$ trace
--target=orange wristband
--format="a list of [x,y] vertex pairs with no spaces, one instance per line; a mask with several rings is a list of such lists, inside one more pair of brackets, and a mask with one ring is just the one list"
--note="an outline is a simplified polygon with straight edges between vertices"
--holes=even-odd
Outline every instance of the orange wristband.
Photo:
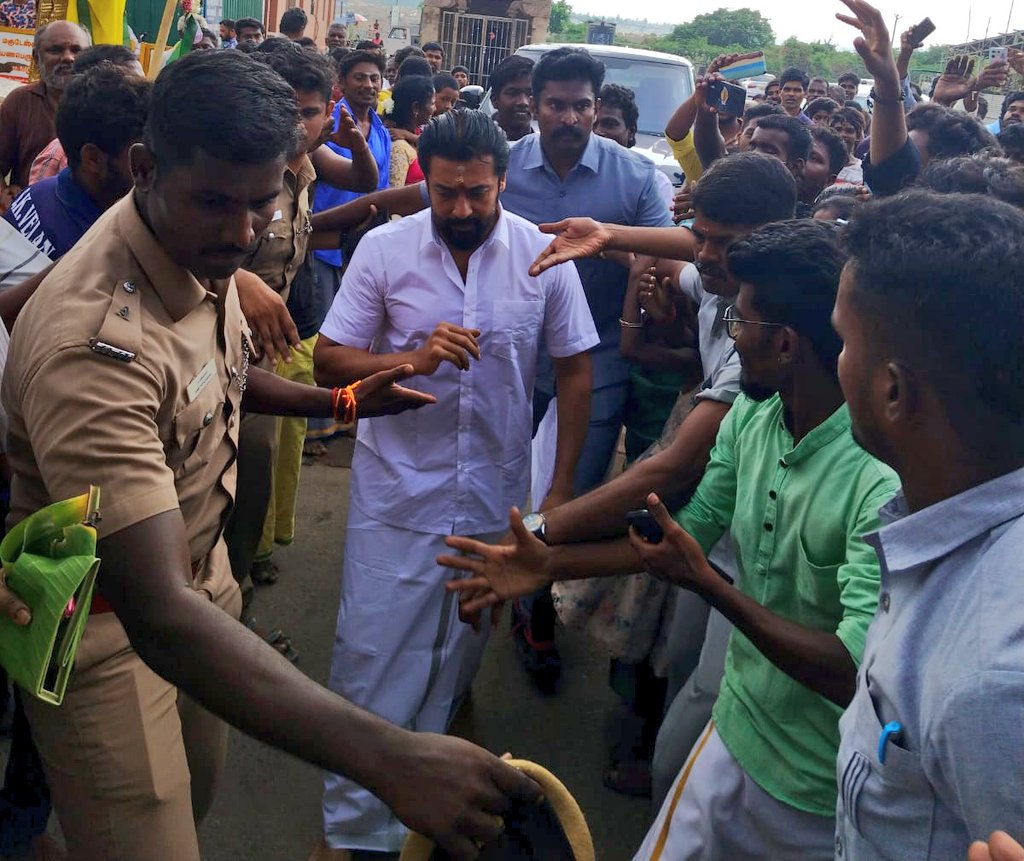
[[357,415],[357,403],[354,388],[361,381],[356,381],[345,387],[337,387],[332,390],[332,410],[335,420],[347,425],[355,423]]

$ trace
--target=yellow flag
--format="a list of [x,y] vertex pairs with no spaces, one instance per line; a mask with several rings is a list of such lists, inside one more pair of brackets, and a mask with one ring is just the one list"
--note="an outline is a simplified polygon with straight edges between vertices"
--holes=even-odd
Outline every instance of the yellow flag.
[[80,24],[90,31],[94,44],[125,44],[125,12],[126,0],[68,0],[67,20]]

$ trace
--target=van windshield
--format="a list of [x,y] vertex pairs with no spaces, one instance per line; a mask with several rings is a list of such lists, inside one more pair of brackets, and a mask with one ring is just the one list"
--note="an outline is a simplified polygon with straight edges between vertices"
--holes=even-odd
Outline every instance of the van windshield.
[[[606,70],[605,83],[612,83],[627,87],[634,91],[639,111],[638,132],[647,134],[663,135],[666,123],[678,106],[691,95],[691,85],[686,66],[640,58],[620,58],[596,55],[604,62]],[[519,53],[529,57],[536,62],[543,56],[541,52],[519,50]]]

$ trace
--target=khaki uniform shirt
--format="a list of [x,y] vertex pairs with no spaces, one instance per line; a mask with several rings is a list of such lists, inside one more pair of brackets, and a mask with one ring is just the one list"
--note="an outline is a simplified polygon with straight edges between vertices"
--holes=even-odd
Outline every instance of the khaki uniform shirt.
[[210,292],[166,255],[138,212],[131,193],[106,212],[46,278],[22,312],[14,331],[1,394],[10,419],[8,455],[14,475],[11,493],[12,523],[52,502],[83,493],[91,483],[102,488],[100,535],[101,539],[165,511],[181,509],[193,563],[205,558],[218,540],[234,494],[239,412],[247,365],[243,341],[244,321],[232,279],[219,294]]
[[304,156],[301,166],[297,174],[286,168],[282,190],[276,203],[274,217],[257,241],[257,247],[251,256],[241,267],[259,276],[286,301],[292,280],[304,260],[312,231],[310,216],[310,186],[316,178],[315,170],[308,156]]

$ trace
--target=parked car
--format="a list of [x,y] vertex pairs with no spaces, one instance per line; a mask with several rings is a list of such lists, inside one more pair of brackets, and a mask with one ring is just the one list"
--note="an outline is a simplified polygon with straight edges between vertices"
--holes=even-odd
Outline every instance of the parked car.
[[768,84],[776,78],[775,74],[765,73],[760,75],[738,81],[738,84],[746,88],[748,101],[752,99],[756,96],[764,96]]
[[[683,182],[681,168],[673,156],[664,134],[665,125],[678,105],[693,93],[694,81],[692,63],[681,56],[624,47],[589,44],[585,45],[531,44],[519,48],[515,53],[537,61],[547,52],[560,47],[583,47],[605,64],[605,82],[626,86],[634,91],[639,112],[637,138],[634,149],[653,161],[658,168],[667,174],[674,185],[679,186]],[[489,114],[493,114],[489,89],[480,107]]]

